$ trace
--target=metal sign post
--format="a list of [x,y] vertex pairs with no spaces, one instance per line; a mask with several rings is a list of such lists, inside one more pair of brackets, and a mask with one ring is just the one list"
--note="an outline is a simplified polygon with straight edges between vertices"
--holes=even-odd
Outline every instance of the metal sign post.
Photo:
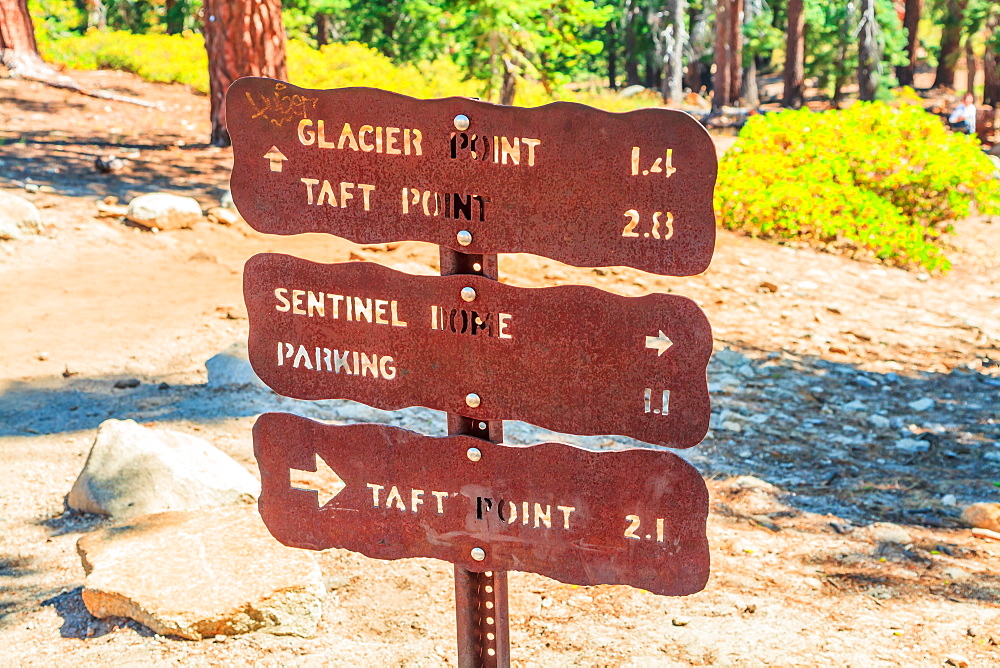
[[[503,668],[510,665],[508,600],[506,571],[473,572],[456,563],[454,568],[458,659],[459,668]],[[464,254],[441,246],[440,251],[440,275],[466,274],[483,276],[493,280],[499,280],[498,259],[496,254],[480,255]],[[503,442],[503,421],[480,421],[455,414],[448,414],[448,434],[473,436],[496,443]]]
[[[234,144],[233,197],[245,220],[258,231],[275,234],[332,233],[363,244],[415,240],[439,245],[441,276],[416,276],[366,262],[320,264],[271,252],[252,257],[245,266],[244,291],[250,324],[249,357],[258,376],[278,394],[299,399],[349,399],[387,410],[421,405],[447,413],[448,436],[436,438],[382,424],[326,425],[286,413],[264,413],[254,425],[254,450],[261,474],[260,515],[273,536],[288,546],[319,550],[339,547],[380,559],[431,557],[454,563],[459,666],[510,666],[507,570],[527,571],[576,585],[625,584],[662,595],[683,596],[703,590],[709,575],[707,486],[695,468],[672,453],[647,447],[598,452],[556,442],[514,447],[503,443],[503,420],[522,420],[560,433],[621,435],[669,448],[692,448],[705,436],[711,411],[705,371],[712,351],[711,326],[694,301],[669,293],[630,298],[585,286],[521,288],[499,282],[497,252],[529,252],[579,266],[621,265],[680,277],[705,271],[714,249],[713,190],[717,168],[714,146],[702,126],[683,113],[655,108],[615,115],[567,102],[522,110],[461,98],[422,101],[374,89],[306,90],[273,80],[248,78],[235,82],[227,94],[228,125]],[[334,492],[292,486],[292,471],[316,471],[323,465],[340,481]]]

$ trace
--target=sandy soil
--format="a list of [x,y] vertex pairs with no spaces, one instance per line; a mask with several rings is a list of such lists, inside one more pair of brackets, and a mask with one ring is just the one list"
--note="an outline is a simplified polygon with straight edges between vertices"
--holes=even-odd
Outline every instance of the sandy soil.
[[[714,325],[717,345],[742,352],[746,363],[712,365],[714,428],[706,442],[686,454],[708,478],[713,497],[709,529],[714,572],[705,592],[678,600],[623,587],[574,588],[531,574],[510,574],[513,662],[526,665],[940,665],[949,657],[982,666],[1000,664],[1000,545],[977,539],[956,520],[962,504],[998,498],[1000,455],[1000,225],[973,218],[959,223],[952,244],[953,272],[934,278],[721,233],[711,270],[691,279],[665,279],[629,269],[580,269],[532,256],[502,256],[501,279],[519,285],[589,284],[624,295],[670,290],[697,299]],[[208,101],[179,86],[152,85],[120,73],[79,73],[81,81],[162,102],[164,112],[87,98],[29,83],[0,80],[0,187],[28,197],[43,210],[45,234],[0,247],[0,665],[90,664],[435,665],[455,662],[451,566],[430,560],[375,561],[335,549],[319,555],[329,592],[317,637],[306,640],[258,634],[197,642],[159,637],[132,621],[92,619],[79,597],[84,575],[74,545],[80,535],[101,525],[101,518],[65,511],[64,496],[79,471],[100,421],[116,416],[206,437],[256,473],[249,434],[255,415],[275,401],[261,393],[207,391],[204,360],[247,333],[241,290],[242,263],[255,252],[277,250],[320,261],[374,260],[412,272],[432,273],[437,265],[435,248],[415,243],[363,248],[332,237],[269,238],[241,226],[197,225],[194,229],[153,234],[98,216],[95,201],[109,194],[123,199],[161,189],[197,197],[206,208],[217,204],[228,179],[232,153],[198,144],[208,135]],[[868,524],[884,521],[902,524],[912,539],[903,545],[878,542]],[[93,158],[113,152],[131,159],[124,174],[102,176],[92,169]],[[740,491],[731,476],[749,473],[779,486],[780,492]],[[893,443],[906,436],[928,442],[927,452],[901,452]],[[917,411],[909,403],[927,396],[936,402],[931,410]],[[135,390],[112,388],[123,377],[142,381]]]

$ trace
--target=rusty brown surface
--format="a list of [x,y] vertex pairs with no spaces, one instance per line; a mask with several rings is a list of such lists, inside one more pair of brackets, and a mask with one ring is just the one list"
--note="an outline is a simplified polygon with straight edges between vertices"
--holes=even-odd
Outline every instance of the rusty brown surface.
[[[708,509],[707,487],[696,469],[671,452],[643,449],[597,452],[555,442],[517,448],[462,435],[435,438],[384,425],[369,424],[330,426],[289,414],[262,414],[254,428],[254,447],[262,478],[261,515],[272,534],[285,545],[318,550],[339,547],[380,559],[427,557],[445,560],[473,572],[517,570],[538,573],[573,585],[626,584],[664,595],[686,595],[702,590],[709,574],[709,556],[705,528]],[[347,485],[321,506],[319,492],[292,487],[290,469],[316,471],[319,457]],[[478,448],[482,458],[474,462],[468,455],[469,448]],[[471,558],[473,548],[486,552],[482,562]]]
[[[713,348],[709,321],[693,301],[677,295],[653,294],[631,299],[581,285],[535,289],[515,287],[474,275],[412,276],[372,263],[358,262],[324,265],[281,254],[260,254],[247,261],[243,288],[250,321],[249,347],[250,361],[260,378],[279,394],[300,399],[349,399],[387,410],[419,405],[483,421],[518,419],[560,432],[578,434],[616,434],[671,447],[691,447],[702,440],[711,414],[705,369]],[[461,298],[463,287],[475,290],[474,302]],[[474,393],[480,398],[479,406],[468,406],[467,395]],[[353,319],[347,320],[346,299],[352,300]],[[324,312],[309,307],[310,299],[324,304]],[[368,307],[368,316],[358,315],[357,304]],[[432,329],[435,307],[438,329]]]
[[[579,266],[625,265],[663,275],[691,275],[705,271],[713,254],[715,234],[713,196],[718,163],[712,141],[700,124],[682,111],[650,108],[616,115],[565,101],[531,109],[500,106],[464,98],[420,100],[376,89],[350,88],[322,91],[303,89],[270,79],[246,78],[235,81],[227,96],[228,127],[233,142],[235,162],[231,182],[234,201],[243,217],[258,231],[279,234],[327,232],[364,244],[418,239],[468,253],[529,252]],[[518,140],[519,164],[503,163],[503,139]],[[464,139],[453,121],[461,113],[471,120]],[[419,202],[403,213],[403,188],[411,199],[416,188]],[[472,233],[472,244],[462,247],[455,236],[461,229]],[[338,148],[345,123],[350,125],[352,139]],[[330,191],[318,205],[324,179],[330,183]],[[369,186],[369,211],[365,210],[362,184]],[[341,195],[341,183],[349,184],[345,207]],[[421,133],[420,155],[416,155],[415,130]],[[320,148],[319,121],[324,124],[324,148]],[[423,212],[423,193],[428,191],[428,213]],[[667,150],[675,173],[666,167]],[[640,152],[633,169],[633,148]],[[363,126],[373,128],[359,138]],[[471,155],[474,134],[476,160]],[[457,193],[462,206],[453,206]],[[310,187],[301,179],[315,179]]]

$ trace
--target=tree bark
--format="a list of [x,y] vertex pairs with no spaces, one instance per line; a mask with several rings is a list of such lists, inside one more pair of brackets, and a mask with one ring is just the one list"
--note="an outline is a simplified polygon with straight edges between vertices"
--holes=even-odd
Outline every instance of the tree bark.
[[732,5],[731,0],[717,0],[716,7],[715,41],[714,50],[713,101],[712,107],[716,111],[731,104],[731,70],[729,45],[730,37],[730,26]]
[[896,67],[896,73],[899,84],[903,86],[913,86],[917,62],[918,30],[919,22],[923,7],[923,0],[905,0],[905,7],[903,21],[903,25],[907,33],[907,50],[908,60],[906,65]]
[[0,63],[8,68],[12,76],[38,75],[43,72],[52,72],[42,60],[38,52],[31,18],[27,6],[27,0],[0,0]]
[[[167,30],[167,34],[179,34],[183,32],[185,15],[185,11],[188,7],[185,1],[178,2],[178,0],[165,0],[165,15]],[[101,1],[97,0],[98,4]]]
[[626,0],[624,11],[625,43],[625,63],[626,85],[629,86],[640,84],[640,80],[638,68],[638,55],[636,51],[636,45],[635,24],[637,20],[639,9],[636,0]]
[[740,96],[745,106],[752,108],[758,107],[760,103],[757,76],[757,63],[755,58],[750,58],[747,67],[743,69],[741,94]]
[[285,49],[286,39],[281,14],[281,0],[204,0],[203,30],[209,63],[212,133],[210,143],[216,146],[228,146],[231,142],[226,127],[225,94],[230,84],[238,78],[245,76],[260,76],[287,80]]
[[954,88],[955,80],[955,68],[960,54],[962,26],[966,7],[968,0],[947,0],[936,74],[933,87],[941,87]]
[[1000,56],[995,47],[991,47],[991,39],[1000,23],[1000,15],[994,15],[989,22],[985,36],[986,46],[983,62],[984,72],[984,90],[983,103],[992,106],[996,109],[1000,104]]
[[874,0],[861,0],[860,7],[859,37],[858,48],[858,68],[859,96],[862,101],[874,101],[878,85],[877,64],[881,59],[875,33],[876,28]]
[[967,35],[965,45],[965,56],[967,72],[967,81],[966,88],[967,92],[974,95],[975,87],[975,80],[977,72],[977,62],[973,48],[972,35]]
[[516,85],[517,81],[516,74],[516,69],[507,56],[503,58],[504,69],[499,101],[501,105],[511,106],[514,102],[516,91]]
[[731,8],[729,14],[729,59],[730,73],[729,77],[730,85],[729,99],[733,101],[739,101],[743,79],[742,46],[744,11],[744,0],[731,0]]
[[687,49],[687,59],[688,63],[685,75],[685,85],[691,90],[699,94],[706,86],[705,78],[706,72],[702,58],[711,42],[710,29],[708,23],[713,7],[712,2],[703,2],[701,10],[693,17],[689,33]]
[[687,0],[668,0],[668,18],[670,25],[670,40],[666,46],[663,83],[663,96],[665,101],[669,101],[678,106],[683,98],[683,79],[684,73],[683,56],[688,37],[686,27],[686,18]]
[[615,22],[612,20],[606,24],[607,40],[607,69],[610,90],[617,90],[617,36]]
[[784,87],[782,103],[784,107],[799,109],[804,102],[804,30],[805,26],[803,6],[803,0],[789,0],[787,7],[788,19],[788,26],[786,36],[786,60],[784,66]]
[[331,27],[330,16],[324,12],[316,12],[314,19],[316,34],[317,47],[321,47],[329,44],[332,30]]

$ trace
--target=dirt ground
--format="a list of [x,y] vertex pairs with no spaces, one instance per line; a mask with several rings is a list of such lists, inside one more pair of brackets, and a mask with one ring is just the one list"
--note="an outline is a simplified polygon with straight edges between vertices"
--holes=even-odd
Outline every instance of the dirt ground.
[[[683,454],[708,478],[713,504],[708,527],[713,566],[706,590],[677,600],[621,586],[574,587],[523,572],[510,575],[511,646],[516,665],[890,665],[1000,665],[1000,544],[976,538],[957,519],[963,504],[1000,498],[1000,223],[972,219],[959,222],[952,243],[953,272],[933,277],[720,233],[715,259],[706,274],[686,279],[663,278],[623,268],[580,269],[525,254],[501,257],[501,280],[523,286],[589,284],[626,296],[668,290],[696,299],[713,324],[719,354],[710,369],[714,427],[704,443]],[[436,250],[422,243],[363,248],[330,236],[270,238],[239,225],[198,224],[194,229],[154,234],[97,215],[96,200],[162,190],[196,197],[205,208],[217,205],[227,185],[232,151],[206,147],[208,102],[183,87],[147,84],[126,73],[74,73],[82,83],[161,102],[163,112],[98,100],[33,84],[0,79],[0,188],[31,198],[44,214],[45,234],[0,247],[0,665],[454,665],[453,581],[449,564],[423,559],[379,562],[336,549],[318,554],[329,593],[316,638],[298,639],[257,633],[220,640],[190,641],[161,637],[126,619],[92,619],[79,596],[84,576],[74,543],[103,520],[65,510],[64,498],[82,465],[100,421],[114,417],[199,434],[256,472],[249,433],[256,414],[280,401],[266,392],[208,390],[204,361],[248,332],[240,288],[243,261],[256,252],[277,250],[319,261],[375,260],[416,274],[436,271]],[[111,152],[130,160],[125,173],[104,176],[93,169],[94,158]],[[886,542],[876,522],[901,524],[909,540]],[[134,389],[113,389],[114,380],[141,380]],[[280,400],[292,412],[311,403]]]

